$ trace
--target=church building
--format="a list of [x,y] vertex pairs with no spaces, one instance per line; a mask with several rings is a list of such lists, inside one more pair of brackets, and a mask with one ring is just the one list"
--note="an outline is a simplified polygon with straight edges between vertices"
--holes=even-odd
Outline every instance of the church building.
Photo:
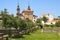
[[31,10],[30,6],[29,4],[27,10],[23,10],[21,14],[20,11],[20,7],[18,3],[17,7],[17,11],[16,15],[21,18],[23,19],[27,19],[28,17],[28,19],[33,21],[34,23],[37,19],[37,16],[32,13],[35,12]]

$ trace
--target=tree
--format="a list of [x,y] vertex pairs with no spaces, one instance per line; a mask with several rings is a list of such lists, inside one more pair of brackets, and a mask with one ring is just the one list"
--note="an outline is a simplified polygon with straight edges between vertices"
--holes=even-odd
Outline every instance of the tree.
[[22,30],[26,30],[27,25],[26,27],[26,21],[25,20],[21,20],[20,30],[21,29]]
[[40,26],[41,24],[41,19],[39,17],[36,22],[37,26]]
[[6,27],[7,23],[7,17],[8,19],[7,14],[7,9],[3,9],[5,10],[1,12],[2,16],[2,22],[3,20],[2,24],[3,22],[3,27],[5,27],[6,29],[7,25]]
[[6,28],[10,28],[7,30],[8,32],[9,37],[11,37],[11,29],[13,25],[13,20],[11,15],[7,15],[8,19],[7,17],[7,23]]
[[[13,18],[14,20],[14,16],[8,14],[7,9],[4,9],[4,11],[1,11],[2,17],[2,23],[4,28],[5,26],[6,32],[10,37],[11,33],[11,27],[13,27],[13,22],[14,24],[13,20],[14,22]],[[10,29],[7,29],[8,28]]]
[[13,26],[12,24],[13,28],[18,29],[17,22],[16,20],[18,19],[15,17],[13,17],[13,24],[12,22]]
[[46,23],[48,19],[47,17],[43,16],[42,21],[43,19],[44,23]]
[[2,27],[2,14],[1,13],[3,13],[3,11],[0,12],[0,27]]
[[[44,22],[43,26],[41,26],[41,28],[44,28],[44,26],[48,19],[47,17],[43,16],[44,17],[40,19]],[[42,30],[41,32],[43,32],[43,29]]]
[[4,14],[7,14],[8,13],[6,7],[4,10]]
[[58,27],[60,27],[60,21],[59,21],[54,24]]
[[27,29],[27,34],[33,31],[33,28],[37,27],[35,25],[35,23],[28,19],[26,19],[26,23]]

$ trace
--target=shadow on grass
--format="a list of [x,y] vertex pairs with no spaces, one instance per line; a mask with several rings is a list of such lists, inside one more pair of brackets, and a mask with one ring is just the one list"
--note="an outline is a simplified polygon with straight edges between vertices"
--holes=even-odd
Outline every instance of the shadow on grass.
[[25,35],[32,35],[30,33],[26,33]]
[[24,36],[22,35],[16,35],[11,38],[24,38]]

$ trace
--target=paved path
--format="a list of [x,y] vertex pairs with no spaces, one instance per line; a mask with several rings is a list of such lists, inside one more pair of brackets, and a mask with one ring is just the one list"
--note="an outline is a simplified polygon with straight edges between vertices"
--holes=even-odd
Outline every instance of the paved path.
[[60,32],[60,27],[55,27],[57,28],[45,28],[44,27],[43,32]]

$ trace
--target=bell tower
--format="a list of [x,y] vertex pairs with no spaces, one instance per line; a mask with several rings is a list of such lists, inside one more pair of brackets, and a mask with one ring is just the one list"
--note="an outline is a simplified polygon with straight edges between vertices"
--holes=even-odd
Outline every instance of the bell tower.
[[28,10],[31,10],[29,3],[28,5]]
[[21,14],[20,13],[20,7],[18,2],[17,9],[17,15]]

